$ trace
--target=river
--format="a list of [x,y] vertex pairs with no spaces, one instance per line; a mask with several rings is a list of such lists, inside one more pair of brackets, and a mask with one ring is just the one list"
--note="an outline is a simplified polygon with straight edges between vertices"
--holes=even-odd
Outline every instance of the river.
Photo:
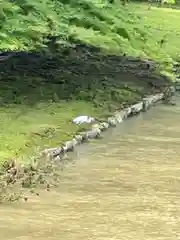
[[180,239],[180,125],[180,99],[177,98],[177,106],[172,106],[158,105],[147,112],[123,122],[117,128],[113,128],[104,134],[104,138],[91,143],[78,149],[77,157],[75,162],[67,165],[62,173],[62,180],[57,189],[49,192],[44,191],[38,196],[33,196],[29,198],[28,202],[24,202],[2,205],[0,207],[0,240],[43,240],[47,239],[54,240],[83,240],[87,239],[98,240],[108,240],[112,239],[125,240],[157,240],[164,239],[171,240]]

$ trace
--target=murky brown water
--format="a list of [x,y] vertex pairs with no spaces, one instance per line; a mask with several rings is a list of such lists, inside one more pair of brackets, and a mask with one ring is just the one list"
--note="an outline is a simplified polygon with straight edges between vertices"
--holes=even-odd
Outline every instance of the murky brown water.
[[62,173],[62,183],[60,184],[58,192],[43,192],[40,196],[30,198],[27,203],[16,203],[16,204],[0,206],[0,239],[3,240],[43,240],[47,239],[56,240],[66,240],[70,239],[77,240],[107,240],[113,239],[124,240],[161,240],[159,239],[175,240],[180,238],[180,100],[178,100],[179,105],[172,107],[164,106],[160,105],[152,109],[148,113],[140,115],[136,118],[130,119],[111,131],[107,132],[105,138],[100,141],[79,149],[77,162],[73,165],[69,164]]

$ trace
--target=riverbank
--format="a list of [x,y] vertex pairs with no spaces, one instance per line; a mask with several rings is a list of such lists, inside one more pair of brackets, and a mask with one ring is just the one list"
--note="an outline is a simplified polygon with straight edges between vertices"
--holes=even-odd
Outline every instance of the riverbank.
[[[80,115],[89,115],[101,119],[111,114],[125,105],[132,104],[140,100],[144,95],[152,93],[153,85],[158,87],[167,83],[167,74],[171,79],[175,76],[173,72],[173,63],[177,58],[179,51],[177,37],[180,31],[179,20],[179,11],[170,9],[162,9],[154,7],[149,11],[146,4],[130,4],[126,7],[117,8],[118,4],[98,4],[92,1],[92,4],[82,5],[81,13],[70,21],[69,28],[72,35],[70,44],[57,51],[54,45],[49,46],[53,53],[49,55],[36,53],[32,54],[20,53],[4,62],[0,61],[1,80],[0,99],[1,124],[0,147],[1,163],[5,159],[14,158],[22,162],[28,162],[28,156],[46,148],[59,146],[70,139],[75,133],[89,127],[85,125],[80,127],[72,124],[72,119]],[[69,11],[79,7],[79,2],[65,5]],[[88,23],[83,21],[84,15],[88,16]],[[165,43],[161,46],[160,41],[165,38]],[[120,21],[123,28],[117,28]],[[92,15],[96,16],[95,20]]]
[[0,206],[1,218],[0,230],[2,236],[1,240],[14,239],[19,239],[40,240],[44,239],[59,240],[73,239],[76,240],[90,239],[94,240],[101,239],[127,239],[131,240],[148,239],[165,239],[172,240],[176,239],[179,234],[179,219],[180,215],[179,202],[180,195],[179,188],[180,165],[179,158],[180,151],[179,146],[180,98],[177,96],[176,101],[177,105],[173,107],[159,104],[146,113],[129,119],[123,123],[105,133],[103,139],[83,146],[78,149],[78,155],[74,164],[70,163],[61,174],[61,178],[56,189],[48,191],[38,191],[39,196],[30,194],[29,193],[27,202],[21,201],[14,204],[4,204]]
[[[52,51],[31,53],[19,52],[14,56],[6,61],[0,61],[1,80],[0,99],[1,124],[0,147],[1,166],[3,166],[3,173],[8,173],[2,181],[12,183],[15,178],[9,179],[9,172],[15,174],[21,164],[25,165],[28,169],[21,179],[20,186],[38,184],[42,181],[45,188],[49,185],[48,181],[41,180],[41,172],[48,179],[47,168],[57,168],[49,162],[45,163],[40,161],[37,154],[48,148],[58,148],[63,146],[65,142],[70,140],[80,132],[87,130],[90,126],[86,124],[78,126],[72,123],[72,119],[81,115],[86,115],[105,120],[115,112],[123,109],[142,100],[144,96],[158,92],[174,78],[173,65],[178,54],[178,41],[174,42],[180,30],[177,24],[172,24],[172,20],[177,23],[179,16],[177,10],[152,8],[151,12],[147,10],[147,5],[131,4],[127,7],[117,8],[117,4],[106,6],[94,3],[87,9],[82,9],[81,15],[74,18],[69,26],[71,34],[69,45],[56,49],[55,45],[49,46]],[[161,41],[167,32],[165,43],[161,46]],[[85,15],[89,17],[87,22],[82,21]],[[164,18],[168,19],[168,23],[164,24]],[[143,26],[141,19],[146,20]],[[119,22],[123,23],[119,29]],[[92,14],[97,15],[95,19]],[[14,169],[14,162],[17,169]]]
[[[60,58],[42,58],[40,54],[34,55],[21,54],[6,62],[6,72],[2,69],[3,63],[0,66],[4,73],[4,77],[3,88],[1,88],[1,107],[3,118],[1,118],[4,134],[1,135],[2,141],[1,150],[6,143],[6,151],[9,157],[2,156],[1,160],[2,172],[0,181],[1,185],[1,201],[14,201],[21,197],[26,198],[26,192],[33,192],[38,195],[38,189],[48,190],[56,185],[61,177],[61,171],[66,163],[66,160],[60,161],[52,161],[38,155],[46,148],[63,146],[67,140],[71,140],[74,136],[92,127],[86,124],[78,126],[72,123],[72,119],[79,115],[89,115],[105,121],[116,112],[140,101],[146,95],[154,93],[170,83],[170,79],[157,73],[156,70],[156,64],[151,61],[143,61],[137,58],[122,56],[109,56],[90,50],[88,46],[77,46],[76,51],[79,54],[71,54],[66,60],[64,55]],[[70,86],[66,79],[72,81]],[[16,68],[12,69],[13,63],[15,63]],[[17,151],[13,156],[13,151]],[[88,60],[84,61],[85,56]]]
[[[83,143],[93,139],[97,139],[101,137],[101,132],[103,132],[107,130],[107,129],[111,127],[115,127],[123,121],[129,117],[135,116],[142,112],[145,112],[150,108],[156,103],[161,100],[162,100],[166,97],[167,98],[164,93],[160,93],[151,96],[147,96],[146,98],[141,99],[141,101],[137,103],[115,112],[112,116],[102,121],[91,125],[91,129],[89,129],[86,131],[77,133],[73,138],[72,140],[66,142],[61,146],[57,148],[53,148],[47,149],[43,151],[43,155],[46,159],[47,157],[53,161],[63,161],[67,156],[66,152],[67,153],[74,150],[77,146]],[[171,98],[171,92],[168,98],[166,103],[168,103]]]
[[53,188],[58,186],[61,180],[61,172],[64,168],[64,163],[66,166],[66,161],[69,162],[70,158],[66,154],[73,150],[78,145],[88,141],[92,139],[99,138],[102,132],[106,130],[110,127],[115,127],[124,120],[129,117],[137,115],[141,112],[145,112],[157,102],[164,98],[164,94],[160,93],[145,98],[140,102],[121,110],[122,111],[117,111],[114,115],[103,122],[96,124],[96,128],[92,126],[92,130],[85,132],[81,132],[74,136],[73,140],[65,143],[64,146],[54,149],[46,149],[43,154],[37,155],[27,164],[23,165],[18,162],[14,160],[10,160],[3,163],[1,171],[0,180],[0,203],[7,202],[12,202],[16,201],[20,199],[24,199],[24,201],[28,201],[28,195],[36,194],[35,195],[39,196],[38,191],[44,190],[49,191]]
[[38,54],[21,54],[5,62],[7,68],[4,68],[4,63],[0,63],[0,69],[2,73],[2,85],[0,93],[1,103],[1,121],[0,152],[1,160],[10,158],[17,159],[22,162],[27,162],[27,156],[42,150],[48,147],[55,147],[61,145],[66,141],[70,139],[78,132],[88,128],[88,124],[78,126],[72,123],[73,118],[82,115],[86,115],[95,117],[102,119],[106,118],[116,111],[141,100],[144,96],[153,92],[154,87],[156,92],[163,86],[169,83],[170,79],[156,72],[156,64],[151,61],[138,59],[133,57],[104,55],[91,46],[85,46],[77,45],[77,47],[72,49],[68,49],[68,53],[64,54],[64,52],[56,58],[45,58]]
[[[28,156],[46,148],[59,146],[69,139],[79,130],[88,129],[86,125],[79,127],[72,124],[72,119],[80,115],[89,115],[101,119],[111,114],[125,105],[132,104],[140,100],[145,95],[151,93],[153,86],[167,84],[167,74],[172,80],[175,75],[173,71],[173,65],[179,54],[178,35],[180,31],[178,10],[157,8],[153,7],[149,12],[147,4],[130,4],[126,7],[119,8],[119,4],[98,4],[94,2],[87,6],[82,4],[82,12],[71,21],[69,25],[73,40],[68,46],[64,46],[61,51],[57,50],[54,45],[50,46],[53,54],[47,55],[37,53],[31,54],[21,53],[5,61],[0,61],[1,80],[0,99],[1,127],[0,144],[0,151],[1,163],[4,159],[15,158],[22,162],[28,162]],[[69,11],[79,6],[79,2],[65,5]],[[88,23],[83,21],[84,15],[88,17]],[[120,21],[123,28],[118,28]],[[82,24],[78,25],[77,17]],[[164,44],[160,43],[164,38]],[[94,20],[92,13],[96,16]]]

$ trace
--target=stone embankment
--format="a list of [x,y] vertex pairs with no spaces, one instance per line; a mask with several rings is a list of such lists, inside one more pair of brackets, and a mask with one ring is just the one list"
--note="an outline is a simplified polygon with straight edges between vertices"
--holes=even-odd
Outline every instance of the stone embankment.
[[[59,161],[66,157],[66,152],[73,151],[76,146],[88,141],[88,140],[97,138],[101,137],[101,133],[111,127],[115,127],[116,125],[120,123],[127,118],[138,114],[138,113],[146,111],[158,101],[163,99],[164,95],[163,93],[159,93],[154,95],[151,95],[145,98],[140,102],[115,113],[112,117],[110,117],[103,122],[98,122],[92,125],[90,130],[86,132],[78,133],[72,140],[68,141],[62,146],[60,147],[47,149],[43,151],[43,156],[52,159]],[[128,73],[129,74],[136,77],[141,81],[153,88],[159,87],[159,90],[163,86],[170,85],[168,78],[159,74],[157,76],[156,71],[157,65],[153,62],[149,60],[142,61],[142,60],[131,57],[127,57],[123,56],[121,60],[119,56],[117,61],[116,57],[109,57],[107,62],[106,68],[109,68],[115,64],[116,64],[116,74]]]
[[101,137],[101,133],[111,127],[114,127],[129,117],[136,115],[141,112],[145,112],[157,102],[163,99],[164,94],[163,93],[159,93],[159,94],[149,96],[145,98],[140,102],[124,109],[120,111],[114,113],[114,115],[108,118],[106,121],[93,124],[92,123],[91,130],[90,130],[86,132],[78,133],[78,135],[75,135],[73,139],[69,141],[68,141],[64,144],[65,145],[60,147],[47,149],[43,151],[43,155],[48,158],[59,161],[63,159],[66,155],[67,152],[72,151],[73,151],[76,146],[88,141],[88,140],[97,138]]
[[[128,86],[127,82],[128,78],[133,79],[134,83],[142,85],[146,88],[150,89],[151,88],[156,90],[163,91],[163,86],[171,86],[170,80],[166,77],[160,74],[157,74],[156,69],[158,68],[157,64],[149,60],[143,60],[124,56],[120,57],[110,56],[106,58],[106,62],[104,58],[104,68],[109,69],[105,73],[108,79],[108,73],[115,73],[120,80],[117,82],[121,82],[122,85],[127,85]],[[86,132],[78,133],[71,141],[67,141],[63,146],[55,148],[47,149],[43,151],[43,156],[52,159],[59,161],[63,159],[68,151],[73,151],[76,146],[88,141],[89,139],[93,139],[101,137],[101,133],[111,127],[115,127],[116,125],[120,123],[127,118],[135,115],[143,111],[145,111],[155,103],[160,100],[163,99],[164,95],[163,93],[154,94],[155,95],[151,95],[143,99],[143,100],[136,104],[114,113],[113,117],[110,117],[103,122],[99,121],[91,126],[91,130]],[[81,69],[81,74],[84,73],[85,75],[90,72],[91,64]],[[70,67],[71,72],[77,71],[77,67],[76,64],[72,64],[68,67]],[[109,79],[109,85],[114,84]],[[117,84],[116,88],[122,87]],[[103,65],[100,70],[103,72]],[[116,68],[111,69],[114,65]],[[121,81],[126,78],[125,82]],[[86,56],[88,52],[86,48]]]

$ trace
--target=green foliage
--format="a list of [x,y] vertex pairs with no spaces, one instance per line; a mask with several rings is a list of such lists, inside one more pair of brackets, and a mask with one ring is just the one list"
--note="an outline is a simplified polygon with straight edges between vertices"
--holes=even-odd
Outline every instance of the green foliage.
[[[64,8],[62,4],[57,1],[43,0],[44,1],[38,0],[34,0],[29,1],[25,0],[16,0],[12,1],[2,0],[1,6],[0,19],[1,23],[0,24],[0,50],[29,50],[45,46],[44,44],[46,41],[48,36],[56,35],[60,36],[61,39],[66,40],[68,35],[68,27],[66,19],[66,13]],[[59,11],[53,10],[57,8],[59,9]]]

